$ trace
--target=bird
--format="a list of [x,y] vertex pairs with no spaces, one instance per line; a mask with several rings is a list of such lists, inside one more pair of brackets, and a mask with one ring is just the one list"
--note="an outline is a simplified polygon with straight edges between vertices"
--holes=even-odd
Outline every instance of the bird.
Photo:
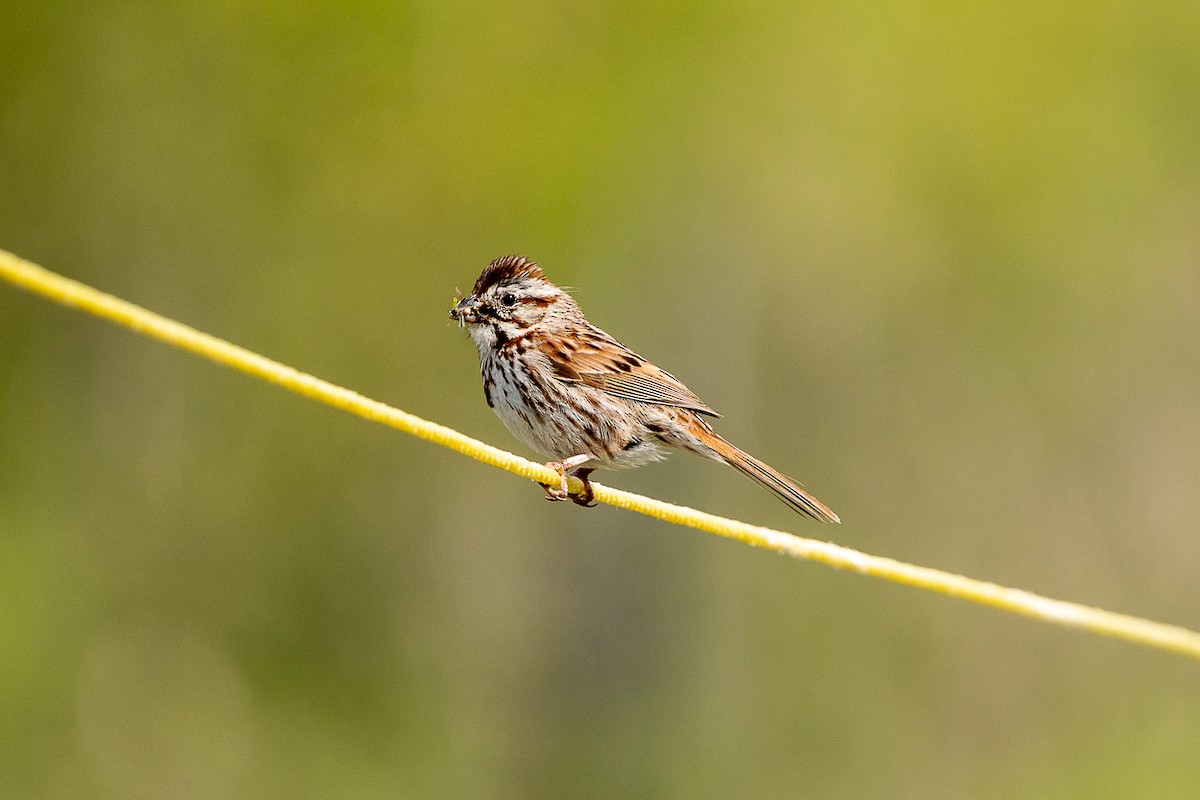
[[[840,523],[840,517],[796,482],[730,443],[713,430],[709,420],[721,416],[676,378],[589,322],[573,297],[547,278],[539,264],[523,256],[511,255],[492,260],[478,277],[469,296],[457,292],[449,317],[466,329],[478,349],[485,400],[516,439],[551,459],[546,465],[560,475],[556,483],[543,485],[549,500],[570,499],[578,505],[595,505],[590,476],[596,469],[634,467],[662,459],[672,450],[687,451],[728,465],[774,494],[793,510],[823,522]],[[580,495],[568,492],[568,474],[580,479],[584,488]]]

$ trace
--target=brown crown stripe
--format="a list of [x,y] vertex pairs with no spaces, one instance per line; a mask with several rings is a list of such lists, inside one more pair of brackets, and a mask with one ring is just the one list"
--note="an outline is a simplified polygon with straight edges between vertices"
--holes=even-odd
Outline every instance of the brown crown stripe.
[[514,281],[526,278],[545,279],[544,274],[536,262],[519,255],[510,255],[494,259],[479,277],[474,287],[473,294],[479,296],[493,286],[503,281]]

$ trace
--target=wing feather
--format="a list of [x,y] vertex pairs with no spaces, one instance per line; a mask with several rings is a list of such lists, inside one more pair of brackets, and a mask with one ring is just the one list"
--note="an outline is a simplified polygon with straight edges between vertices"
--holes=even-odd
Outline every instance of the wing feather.
[[642,402],[686,408],[714,417],[720,416],[674,376],[633,352],[601,330],[593,328],[588,335],[572,339],[572,346],[551,348],[547,351],[557,377],[597,388],[615,396]]

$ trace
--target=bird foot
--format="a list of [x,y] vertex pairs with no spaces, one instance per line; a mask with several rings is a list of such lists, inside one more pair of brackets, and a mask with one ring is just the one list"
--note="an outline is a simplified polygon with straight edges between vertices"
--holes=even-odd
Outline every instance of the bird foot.
[[570,499],[576,504],[583,507],[593,507],[598,504],[594,503],[595,492],[589,478],[590,474],[594,471],[594,468],[580,468],[571,473],[576,477],[582,481],[584,488],[583,494],[574,495],[570,495]]
[[569,490],[569,484],[568,471],[579,464],[591,459],[590,454],[572,457],[558,462],[549,462],[545,465],[559,474],[560,478],[559,482],[555,484],[540,484],[546,493],[546,499],[555,502],[560,502],[569,499],[576,504],[585,507],[594,507],[594,490],[588,476],[596,469],[579,467],[569,474],[580,479],[584,485],[584,490],[582,494],[572,494]]

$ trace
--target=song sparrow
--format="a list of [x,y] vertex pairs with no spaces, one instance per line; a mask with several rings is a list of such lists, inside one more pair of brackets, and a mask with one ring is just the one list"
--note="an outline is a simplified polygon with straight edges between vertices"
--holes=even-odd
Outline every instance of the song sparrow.
[[[589,323],[573,298],[546,278],[538,264],[516,255],[494,259],[477,279],[470,297],[459,296],[449,316],[466,326],[479,351],[485,398],[512,434],[532,448],[557,460],[546,464],[561,475],[560,483],[543,487],[551,500],[570,499],[585,506],[594,499],[589,477],[597,467],[631,467],[664,458],[668,447],[687,451],[728,464],[775,494],[793,509],[825,522],[841,522],[838,516],[788,478],[734,446],[715,433],[703,416],[720,417],[676,378],[625,347],[607,333]],[[583,495],[568,495],[568,471],[585,484]]]

